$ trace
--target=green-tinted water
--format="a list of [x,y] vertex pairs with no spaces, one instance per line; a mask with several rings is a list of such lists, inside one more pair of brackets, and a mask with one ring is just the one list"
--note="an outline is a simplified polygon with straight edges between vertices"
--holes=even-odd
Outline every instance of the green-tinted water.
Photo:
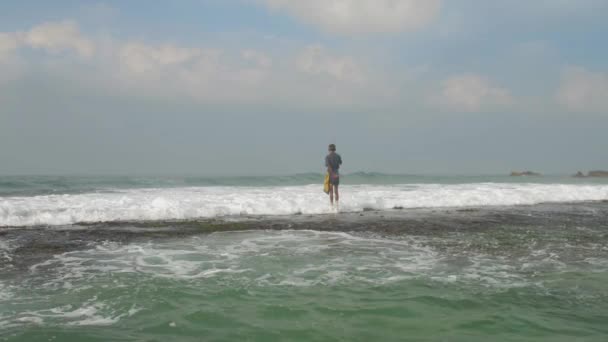
[[[254,186],[292,186],[322,183],[323,175],[319,173],[305,173],[296,175],[274,176],[209,177],[195,176],[0,176],[0,196],[27,196],[51,194],[102,192],[117,189],[162,188],[225,186],[237,187]],[[366,184],[371,185],[414,184],[464,184],[493,182],[498,183],[521,183],[552,184],[608,184],[608,178],[579,178],[551,175],[539,177],[513,177],[501,175],[470,176],[418,175],[394,175],[371,172],[356,172],[358,173],[343,174],[341,182],[348,185]]]
[[[531,212],[499,213],[491,217],[462,214],[444,219],[430,219],[435,225],[417,229],[417,218],[402,222],[381,219],[367,228],[343,232],[311,230],[253,230],[208,233],[171,237],[156,234],[163,226],[142,230],[141,238],[124,238],[119,228],[114,238],[80,241],[90,233],[72,228],[61,232],[65,250],[53,251],[56,230],[35,232],[14,230],[6,234],[0,256],[4,264],[0,281],[0,330],[4,339],[18,341],[144,340],[149,341],[261,341],[284,340],[319,341],[347,340],[478,341],[606,341],[608,327],[608,227],[601,223],[606,211],[603,204],[557,216],[561,213]],[[326,220],[309,223],[323,229],[343,229],[350,222]],[[247,224],[264,228],[273,222],[262,221]],[[32,236],[39,240],[36,250],[31,247]],[[28,258],[31,262],[21,265],[15,258]],[[471,223],[461,228],[463,217]],[[36,255],[45,247],[46,257]],[[288,229],[289,220],[279,223]]]

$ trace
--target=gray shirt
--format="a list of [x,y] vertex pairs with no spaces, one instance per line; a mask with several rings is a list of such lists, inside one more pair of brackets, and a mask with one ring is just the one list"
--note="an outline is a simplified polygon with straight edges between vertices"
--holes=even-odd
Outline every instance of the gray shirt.
[[325,159],[325,166],[327,167],[331,167],[331,168],[334,172],[338,172],[339,169],[341,164],[342,164],[342,160],[340,155],[334,152],[333,152],[329,154],[328,154]]

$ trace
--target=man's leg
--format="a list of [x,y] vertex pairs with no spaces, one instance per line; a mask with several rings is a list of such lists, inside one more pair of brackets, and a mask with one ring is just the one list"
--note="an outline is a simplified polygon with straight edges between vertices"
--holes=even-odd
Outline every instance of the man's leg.
[[330,182],[329,189],[329,195],[330,199],[330,203],[332,206],[334,201],[333,192],[333,186]]
[[335,200],[337,204],[339,201],[339,193],[338,189],[339,187],[338,185],[334,185],[333,188],[335,192]]

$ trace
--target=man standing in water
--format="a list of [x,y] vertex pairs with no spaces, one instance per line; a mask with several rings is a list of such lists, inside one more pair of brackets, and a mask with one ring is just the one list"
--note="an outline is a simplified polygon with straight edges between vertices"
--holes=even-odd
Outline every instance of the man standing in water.
[[327,171],[329,175],[330,182],[329,190],[330,202],[333,207],[334,201],[334,195],[335,197],[335,203],[338,204],[339,200],[339,193],[338,189],[339,185],[339,169],[342,162],[341,156],[335,152],[336,148],[335,144],[330,144],[328,148],[329,152],[325,159],[325,166],[327,167]]

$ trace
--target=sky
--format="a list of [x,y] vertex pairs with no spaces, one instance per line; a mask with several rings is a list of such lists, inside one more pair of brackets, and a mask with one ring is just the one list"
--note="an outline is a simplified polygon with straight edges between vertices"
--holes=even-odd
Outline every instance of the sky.
[[608,0],[255,0],[108,1],[67,0],[41,1],[0,1],[0,174],[137,174],[266,175],[321,172],[328,143],[335,143],[344,160],[343,172],[369,171],[415,174],[504,174],[516,170],[532,170],[550,174],[571,174],[579,170],[608,169]]

